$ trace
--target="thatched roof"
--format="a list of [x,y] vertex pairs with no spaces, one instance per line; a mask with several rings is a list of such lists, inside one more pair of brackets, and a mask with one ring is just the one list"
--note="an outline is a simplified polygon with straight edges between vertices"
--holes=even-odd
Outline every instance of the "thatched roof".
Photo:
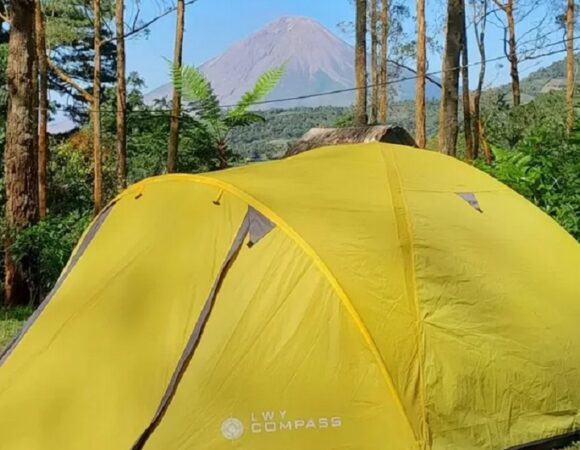
[[403,127],[373,126],[367,127],[345,128],[314,128],[310,130],[291,148],[286,152],[285,156],[290,156],[319,147],[334,145],[375,142],[391,143],[417,147],[416,143],[409,133]]

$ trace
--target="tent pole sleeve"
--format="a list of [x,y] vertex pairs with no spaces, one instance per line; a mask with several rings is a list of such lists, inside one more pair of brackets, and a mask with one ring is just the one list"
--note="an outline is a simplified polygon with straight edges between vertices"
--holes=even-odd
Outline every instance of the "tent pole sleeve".
[[162,420],[175,394],[179,384],[200,342],[204,329],[208,322],[221,286],[230,268],[235,261],[242,247],[246,236],[250,236],[249,246],[253,246],[274,227],[272,223],[250,206],[233,241],[207,298],[190,337],[173,373],[169,383],[152,420],[133,445],[132,450],[142,450],[150,437]]

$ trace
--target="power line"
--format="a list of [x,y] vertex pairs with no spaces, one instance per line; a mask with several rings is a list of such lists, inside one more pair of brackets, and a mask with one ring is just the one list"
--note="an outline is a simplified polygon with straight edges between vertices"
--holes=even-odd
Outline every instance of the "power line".
[[[359,87],[346,88],[314,94],[308,94],[300,96],[277,99],[265,100],[253,103],[252,106],[267,104],[312,98],[356,91],[358,90],[389,85],[411,80],[417,79],[418,75],[400,78],[383,83],[369,84]],[[445,70],[433,71],[426,74],[426,76],[430,76],[439,75],[449,71],[457,71],[464,67],[480,66],[484,61],[486,63],[495,62],[500,60],[509,59],[507,56],[503,55],[482,61],[471,63],[465,66],[457,66]],[[518,61],[520,63],[527,61],[541,58],[565,52],[567,49],[558,50],[537,55],[530,55]],[[545,45],[544,47],[549,47],[562,44],[562,42],[558,42]],[[223,108],[230,108],[236,105],[224,105]],[[576,36],[571,39],[574,40],[580,38],[580,36]],[[573,49],[577,52],[580,49]]]
[[[368,89],[388,85],[392,85],[403,82],[417,79],[419,75],[413,75],[388,81],[384,83],[368,84],[364,86],[339,89],[317,93],[307,94],[297,96],[266,100],[254,102],[251,106],[255,106],[278,103],[288,102],[335,95],[357,91],[363,89]],[[566,52],[568,49],[561,49],[535,55],[524,56],[517,62],[521,63]],[[161,114],[173,111],[170,109],[151,109],[149,110],[126,110],[126,114],[141,114],[145,115],[156,114]],[[502,60],[509,59],[508,56],[502,55],[500,56],[468,64],[464,67],[472,67]],[[444,70],[432,71],[427,73],[426,77],[438,75],[451,71],[457,71],[465,66],[460,65]],[[575,36],[571,39],[567,39],[564,41],[547,44],[543,48],[552,47],[557,45],[561,45],[569,40],[575,40],[580,38],[580,36]],[[197,107],[193,108],[184,109],[182,113],[195,113],[203,110],[204,108]],[[119,111],[116,109],[101,109],[101,112],[109,112],[114,113]],[[222,108],[226,109],[235,107],[235,104],[221,105]],[[68,108],[53,108],[52,111],[68,111]],[[580,51],[580,47],[573,51]]]

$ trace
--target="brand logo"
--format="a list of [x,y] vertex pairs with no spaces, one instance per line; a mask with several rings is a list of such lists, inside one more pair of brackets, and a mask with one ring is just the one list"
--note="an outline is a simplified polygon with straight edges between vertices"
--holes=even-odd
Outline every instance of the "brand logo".
[[[342,427],[342,419],[340,416],[292,417],[288,415],[286,410],[280,410],[278,411],[270,411],[254,412],[250,413],[249,420],[246,422],[248,426],[248,432],[252,434],[259,434],[316,430],[330,429],[334,429]],[[231,417],[223,421],[221,427],[221,431],[224,437],[229,440],[235,440],[240,438],[244,433],[244,424],[240,419]]]
[[243,424],[239,419],[231,417],[223,421],[221,427],[221,431],[224,437],[229,440],[234,440],[238,439],[242,436],[244,432],[244,428]]

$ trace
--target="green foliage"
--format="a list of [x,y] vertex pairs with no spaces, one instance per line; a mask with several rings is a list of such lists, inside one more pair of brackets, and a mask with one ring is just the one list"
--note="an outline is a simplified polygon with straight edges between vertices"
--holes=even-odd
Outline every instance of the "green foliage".
[[263,99],[274,89],[281,79],[285,72],[285,65],[269,70],[260,76],[252,89],[244,94],[235,107],[227,113],[228,118],[234,119],[246,115],[249,108],[257,102]]
[[[90,92],[92,92],[94,60],[94,52],[93,48],[94,38],[92,4],[84,0],[42,0],[45,16],[47,45],[52,61]],[[115,2],[111,0],[101,0],[102,21],[101,70],[101,81],[104,85],[115,83],[116,65],[116,46],[110,24],[114,17],[114,8]],[[48,80],[50,89],[62,95],[70,96],[74,102],[62,104],[58,101],[54,102],[56,106],[62,106],[69,116],[77,122],[85,122],[88,116],[86,101],[79,93],[59,78],[50,70]],[[106,100],[103,93],[102,101]]]
[[[128,78],[127,87],[127,138],[128,182],[132,183],[147,177],[163,174],[166,168],[167,146],[167,139],[170,123],[169,105],[164,101],[159,101],[155,106],[149,106],[144,103],[142,92],[144,84],[136,73],[131,73]],[[200,125],[198,120],[187,113],[182,112],[177,166],[179,171],[192,173],[196,172],[213,170],[218,167],[218,161],[214,151],[214,144],[206,129]],[[116,110],[116,98],[112,90],[105,95],[108,99],[103,108],[102,127],[105,140],[112,149],[116,133],[116,120],[114,111]],[[111,159],[111,171],[114,163]]]
[[221,107],[211,84],[197,68],[190,66],[185,66],[180,69],[174,66],[171,71],[172,81],[175,87],[181,91],[185,100],[191,101],[195,109],[191,117],[195,122],[195,126],[213,143],[212,147],[218,156],[222,165],[227,162],[231,163],[234,155],[231,155],[227,147],[227,137],[234,128],[243,127],[256,123],[265,121],[262,116],[248,110],[252,105],[266,97],[282,78],[285,70],[284,66],[272,69],[261,75],[251,90],[245,93],[237,104],[230,111],[224,112]]
[[200,71],[193,67],[185,66],[181,68],[174,66],[172,70],[172,77],[174,85],[177,90],[181,92],[184,98],[195,102],[196,111],[200,117],[211,122],[220,121],[221,117],[221,112],[218,99],[213,90],[210,83]]
[[0,354],[21,328],[24,323],[32,313],[32,308],[28,307],[14,307],[8,308],[0,306]]
[[54,284],[77,242],[90,220],[90,214],[74,212],[63,216],[52,216],[48,219],[23,230],[17,234],[12,249],[14,257],[17,262],[25,258],[35,261],[38,268],[38,274],[31,279],[37,295],[41,297],[45,296]]
[[326,106],[313,108],[273,109],[259,112],[266,121],[251,124],[245,127],[233,129],[228,136],[228,143],[244,160],[261,160],[271,158],[282,154],[309,129],[315,127],[332,127],[342,117],[351,113],[351,108],[331,107]]
[[485,124],[486,136],[489,141],[502,148],[512,149],[522,141],[541,130],[553,133],[564,130],[566,121],[565,112],[566,111],[564,98],[561,92],[553,92],[536,97],[534,101],[513,108],[507,99],[507,94],[498,94],[495,99],[486,99],[486,104],[483,105],[483,119]]
[[573,136],[569,140],[565,133],[565,109],[561,93],[551,93],[539,97],[533,102],[516,108],[500,103],[495,111],[486,111],[486,123],[487,137],[492,145],[494,159],[491,165],[478,163],[483,169],[521,194],[548,213],[576,238],[580,240],[580,141]]

